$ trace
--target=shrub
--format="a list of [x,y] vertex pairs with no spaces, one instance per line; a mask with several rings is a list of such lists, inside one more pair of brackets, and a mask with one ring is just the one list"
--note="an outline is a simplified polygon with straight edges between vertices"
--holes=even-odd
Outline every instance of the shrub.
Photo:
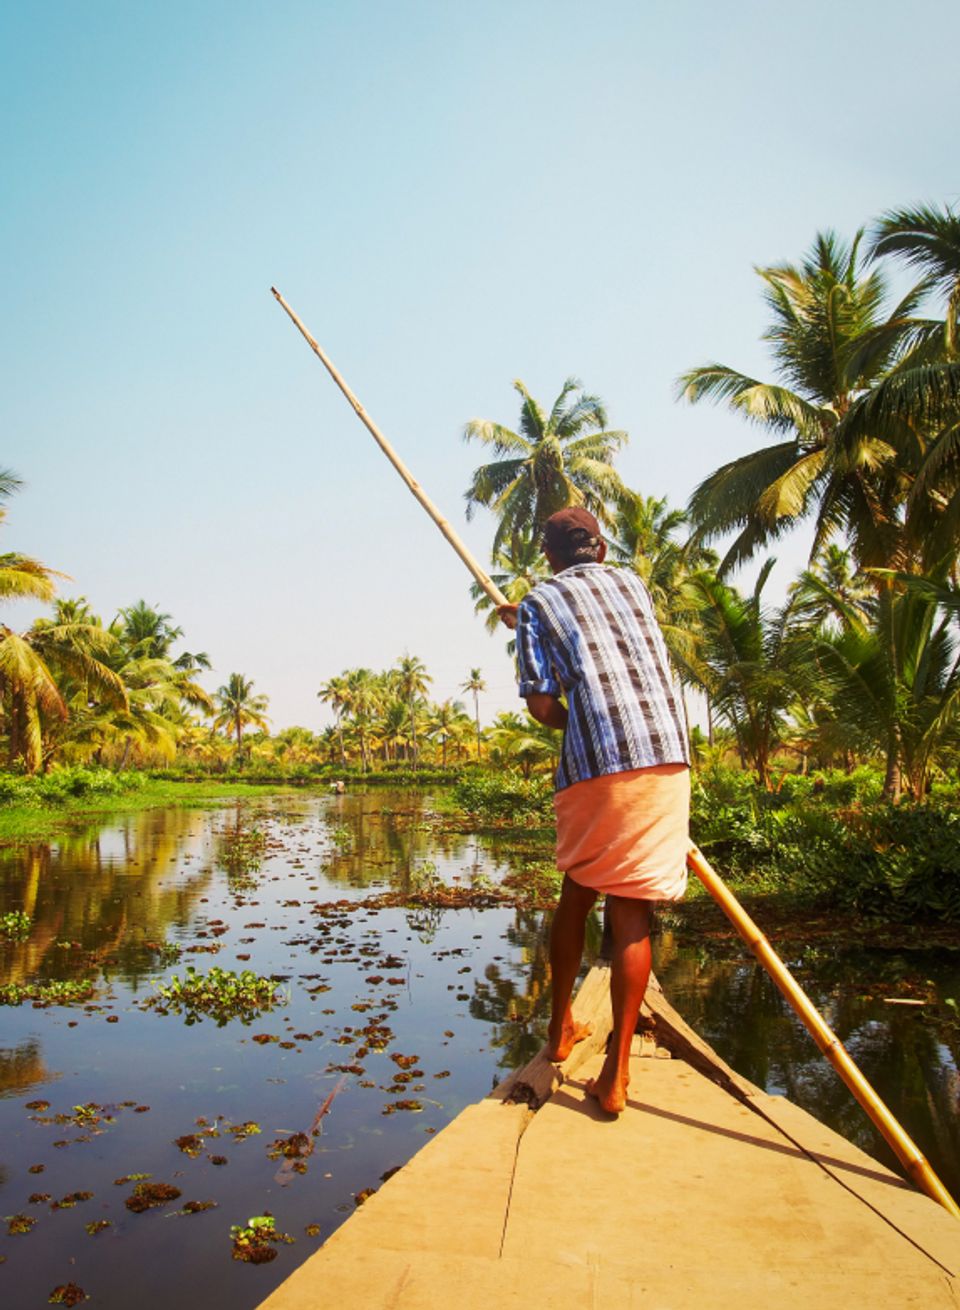
[[475,772],[457,783],[453,791],[453,802],[460,809],[471,815],[490,821],[509,821],[515,823],[531,823],[541,826],[553,823],[552,784],[548,779],[537,777],[525,780],[518,774],[508,772],[500,774]]

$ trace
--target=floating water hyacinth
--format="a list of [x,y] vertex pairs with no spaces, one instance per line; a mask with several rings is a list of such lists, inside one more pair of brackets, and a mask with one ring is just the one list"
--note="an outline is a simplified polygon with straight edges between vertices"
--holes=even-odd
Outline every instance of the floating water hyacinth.
[[249,970],[238,973],[213,966],[206,975],[199,972],[192,966],[187,966],[184,978],[176,975],[166,983],[157,985],[157,995],[144,1002],[144,1007],[166,1012],[170,1010],[184,1014],[188,1025],[198,1022],[203,1014],[210,1016],[221,1026],[236,1017],[247,1023],[286,999],[274,979],[262,977]]

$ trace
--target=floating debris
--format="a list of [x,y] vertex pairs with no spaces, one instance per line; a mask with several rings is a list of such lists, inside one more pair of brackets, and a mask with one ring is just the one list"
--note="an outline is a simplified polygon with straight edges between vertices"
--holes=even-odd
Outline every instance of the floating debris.
[[161,1207],[171,1200],[178,1199],[181,1195],[180,1189],[166,1183],[138,1183],[130,1197],[126,1198],[124,1203],[127,1209],[135,1213],[141,1213],[149,1209]]
[[182,1153],[192,1158],[195,1158],[200,1155],[204,1148],[204,1139],[200,1136],[196,1134],[186,1134],[174,1140],[174,1143]]
[[70,1282],[63,1285],[58,1285],[50,1294],[48,1300],[49,1304],[56,1304],[71,1307],[78,1305],[89,1298],[88,1294],[75,1283]]
[[299,1159],[310,1155],[313,1151],[313,1142],[307,1134],[302,1132],[297,1132],[286,1138],[277,1139],[268,1147],[267,1156],[271,1159],[285,1158],[290,1159]]

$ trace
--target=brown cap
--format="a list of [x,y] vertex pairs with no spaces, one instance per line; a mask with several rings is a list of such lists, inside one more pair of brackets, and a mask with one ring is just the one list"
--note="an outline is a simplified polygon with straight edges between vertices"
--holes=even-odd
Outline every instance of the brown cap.
[[543,537],[544,546],[560,554],[567,552],[573,548],[596,545],[601,542],[601,531],[598,521],[592,513],[580,506],[573,506],[561,510],[550,516],[545,523]]

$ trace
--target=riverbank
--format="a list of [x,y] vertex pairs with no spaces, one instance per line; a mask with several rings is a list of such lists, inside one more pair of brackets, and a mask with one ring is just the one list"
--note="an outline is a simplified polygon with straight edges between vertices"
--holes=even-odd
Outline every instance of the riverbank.
[[0,804],[0,844],[49,840],[57,835],[110,815],[128,813],[159,807],[200,808],[218,805],[232,800],[282,794],[295,788],[266,784],[208,779],[200,781],[172,781],[131,774],[129,783],[112,790],[97,786],[45,795],[38,793],[24,800],[7,800]]

